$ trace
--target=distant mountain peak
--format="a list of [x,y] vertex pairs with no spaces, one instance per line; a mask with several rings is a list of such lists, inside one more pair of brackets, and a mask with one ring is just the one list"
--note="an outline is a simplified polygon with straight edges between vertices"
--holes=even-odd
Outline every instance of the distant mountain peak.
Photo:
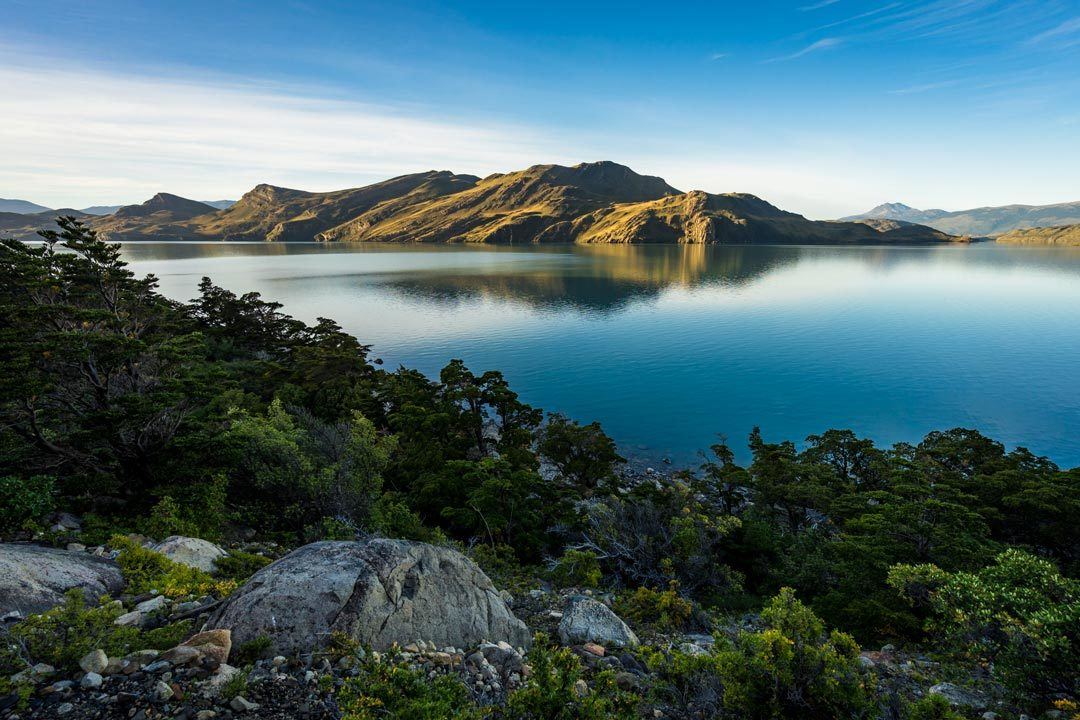
[[0,212],[20,214],[34,214],[48,211],[52,209],[29,201],[17,199],[6,199],[0,198]]

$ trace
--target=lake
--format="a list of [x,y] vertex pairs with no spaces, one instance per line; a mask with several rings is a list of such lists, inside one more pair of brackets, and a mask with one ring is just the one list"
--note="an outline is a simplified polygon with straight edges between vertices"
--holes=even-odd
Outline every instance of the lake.
[[1069,468],[1080,463],[1080,248],[1009,247],[992,245],[913,247],[729,246],[579,246],[513,247],[204,243],[136,243],[123,246],[135,272],[157,274],[164,294],[191,300],[203,275],[236,292],[258,291],[301,320],[332,317],[392,367],[402,364],[434,375],[450,358],[462,358],[472,370],[500,369],[526,402],[585,421],[599,420],[627,454],[652,461],[697,462],[696,453],[724,435],[746,460],[745,437],[758,424],[767,440],[796,440],[832,428],[850,428],[881,443],[916,442],[930,430],[974,427],[1012,447],[1022,445]]

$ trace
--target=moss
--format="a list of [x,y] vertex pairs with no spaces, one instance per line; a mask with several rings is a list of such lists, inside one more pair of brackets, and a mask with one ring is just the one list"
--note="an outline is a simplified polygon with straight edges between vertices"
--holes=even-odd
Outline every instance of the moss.
[[233,580],[216,580],[205,572],[175,562],[161,554],[143,547],[131,539],[121,536],[113,536],[109,544],[120,551],[117,562],[126,581],[129,592],[136,594],[157,591],[169,597],[181,597],[210,594],[224,596],[232,592],[238,584]]

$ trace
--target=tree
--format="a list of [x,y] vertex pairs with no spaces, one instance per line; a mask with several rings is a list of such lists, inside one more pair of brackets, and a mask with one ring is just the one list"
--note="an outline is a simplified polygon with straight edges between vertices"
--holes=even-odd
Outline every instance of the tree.
[[119,246],[102,243],[93,231],[72,217],[58,218],[59,230],[42,231],[43,244],[35,246],[7,239],[0,244],[0,408],[4,427],[21,440],[33,466],[59,476],[67,491],[119,492],[131,500],[140,500],[143,491],[155,483],[155,464],[193,410],[204,401],[209,390],[198,379],[198,363],[206,356],[202,339],[175,304],[156,293],[155,277],[135,278],[120,258]]
[[564,479],[582,496],[589,497],[605,482],[614,479],[616,465],[625,461],[617,452],[616,444],[602,429],[597,421],[584,426],[558,413],[549,414],[547,423],[540,435],[539,453],[557,468]]

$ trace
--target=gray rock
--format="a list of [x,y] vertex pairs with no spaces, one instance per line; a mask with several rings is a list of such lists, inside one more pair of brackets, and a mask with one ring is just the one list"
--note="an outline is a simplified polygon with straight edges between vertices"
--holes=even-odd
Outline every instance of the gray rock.
[[986,699],[982,694],[975,691],[962,688],[952,683],[940,683],[931,687],[928,692],[929,694],[942,696],[952,705],[958,707],[969,707],[975,709],[982,709],[986,707],[987,703]]
[[564,613],[558,628],[563,645],[582,644],[590,641],[605,646],[620,648],[637,646],[639,641],[636,635],[618,616],[602,603],[588,598],[574,598]]
[[142,625],[143,619],[143,613],[136,610],[120,615],[114,620],[114,624],[118,626],[127,626],[138,627]]
[[118,592],[123,588],[123,578],[115,563],[83,553],[23,544],[0,544],[0,615],[15,611],[27,615],[42,612],[62,603],[64,593],[73,588],[81,589],[88,602],[96,602],[101,596]]
[[87,672],[80,681],[80,687],[88,689],[96,689],[101,687],[104,678],[97,672]]
[[137,604],[134,609],[134,612],[144,613],[149,613],[164,610],[167,606],[167,600],[162,594]]
[[260,705],[249,701],[242,696],[236,696],[231,701],[229,705],[236,712],[246,712],[258,709]]
[[378,651],[423,638],[437,646],[472,647],[483,641],[505,640],[516,646],[529,646],[530,632],[510,611],[487,576],[471,560],[451,549],[401,540],[375,539],[361,542],[324,541],[302,547],[257,572],[210,617],[208,628],[231,628],[234,647],[266,634],[271,640],[271,650],[284,655],[308,651],[314,646],[325,645],[333,631],[343,632]]
[[174,694],[172,687],[167,683],[162,680],[158,680],[154,686],[153,695],[154,699],[161,702],[171,699]]
[[106,654],[103,650],[98,649],[86,654],[79,662],[79,666],[84,672],[91,673],[100,673],[108,666],[108,658]]
[[65,715],[71,713],[74,709],[74,705],[69,702],[65,702],[57,707],[56,712],[59,715]]
[[150,549],[162,554],[175,562],[207,572],[213,572],[216,568],[216,560],[227,555],[222,548],[206,540],[181,536],[170,536],[160,543],[151,546]]

